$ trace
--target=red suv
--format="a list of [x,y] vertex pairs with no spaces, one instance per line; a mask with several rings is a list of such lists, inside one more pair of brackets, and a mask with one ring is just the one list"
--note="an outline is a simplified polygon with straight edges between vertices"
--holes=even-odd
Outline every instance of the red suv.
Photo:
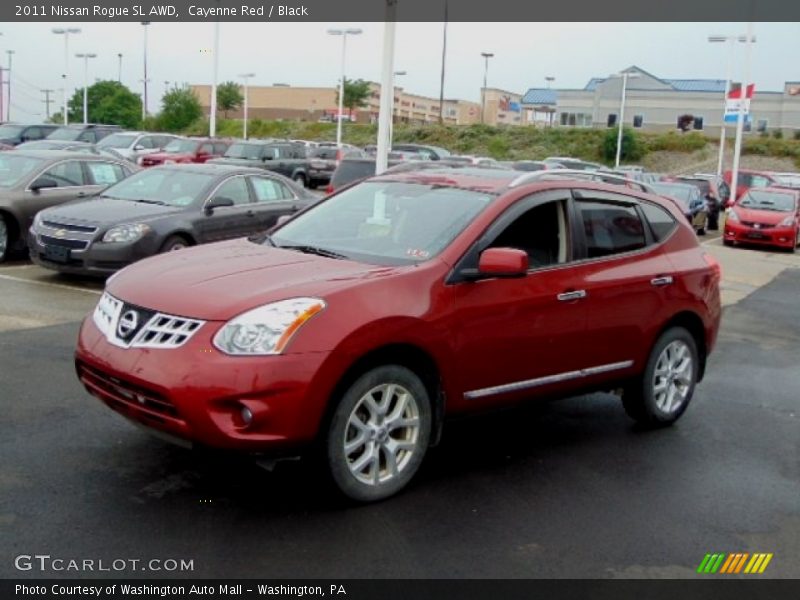
[[231,144],[231,141],[205,138],[181,138],[169,142],[162,151],[146,155],[141,158],[141,166],[147,167],[166,164],[185,163],[204,163],[213,158],[218,158],[222,156]]
[[502,407],[539,397],[621,389],[624,408],[633,419],[651,426],[669,425],[686,410],[714,346],[720,321],[719,266],[700,246],[681,212],[667,200],[619,186],[576,180],[531,181],[529,173],[471,168],[443,168],[378,176],[349,187],[301,212],[263,237],[200,246],[140,261],[112,277],[94,312],[82,324],[76,351],[77,374],[89,392],[126,417],[178,442],[285,457],[312,449],[323,457],[332,481],[348,497],[366,502],[390,496],[405,486],[417,470],[429,446],[439,440],[446,417]]

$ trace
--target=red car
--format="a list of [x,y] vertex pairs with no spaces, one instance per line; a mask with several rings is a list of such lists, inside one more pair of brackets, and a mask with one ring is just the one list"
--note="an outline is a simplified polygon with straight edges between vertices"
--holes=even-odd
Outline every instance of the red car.
[[141,159],[141,166],[148,167],[165,164],[186,163],[204,163],[213,158],[218,158],[222,156],[231,144],[232,142],[220,139],[198,138],[184,138],[173,140],[166,145],[162,151],[156,153],[144,155]]
[[726,220],[723,240],[726,245],[741,243],[766,245],[784,248],[794,253],[800,242],[800,190],[766,187],[768,188],[751,189],[742,196],[729,211]]
[[[751,188],[761,188],[781,185],[779,181],[771,172],[740,169],[738,172],[737,183],[736,198],[728,198],[731,205]],[[723,175],[724,181],[728,186],[732,186],[732,170],[726,170]]]
[[575,180],[530,181],[531,174],[468,167],[421,170],[374,177],[332,195],[277,226],[272,235],[196,247],[140,261],[112,277],[95,310],[82,324],[76,351],[77,374],[89,392],[127,418],[180,443],[288,457],[308,451],[321,453],[332,481],[348,497],[366,502],[391,496],[405,486],[417,470],[429,446],[439,441],[446,417],[498,408],[539,397],[623,389],[622,402],[630,417],[651,427],[672,424],[687,408],[715,343],[720,320],[719,265],[702,250],[682,213],[669,201],[619,186]]

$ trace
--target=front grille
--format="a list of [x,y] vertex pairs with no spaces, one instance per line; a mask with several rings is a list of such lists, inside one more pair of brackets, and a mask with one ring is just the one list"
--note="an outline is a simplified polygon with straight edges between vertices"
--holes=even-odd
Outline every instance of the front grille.
[[63,224],[47,220],[43,220],[41,224],[46,227],[54,229],[62,229],[66,231],[92,234],[96,232],[98,228],[93,226],[87,226],[71,224]]
[[110,343],[125,348],[133,347],[169,349],[181,347],[200,329],[204,321],[160,313],[122,302],[105,292],[98,303],[93,314],[94,323]]
[[770,224],[761,223],[745,221],[742,221],[742,225],[750,228],[759,229],[769,229],[774,227],[774,225]]
[[178,411],[171,401],[163,395],[155,391],[109,375],[80,361],[77,364],[78,376],[89,392],[98,397],[113,408],[125,412],[143,413],[158,421],[163,422],[167,419],[174,422],[182,423]]
[[43,235],[39,235],[39,240],[45,245],[56,246],[78,250],[83,250],[87,248],[90,242],[86,240],[79,240],[59,238]]

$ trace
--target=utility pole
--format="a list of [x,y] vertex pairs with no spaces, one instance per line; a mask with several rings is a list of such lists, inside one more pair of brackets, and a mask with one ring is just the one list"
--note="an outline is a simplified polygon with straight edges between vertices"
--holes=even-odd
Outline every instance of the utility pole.
[[440,92],[439,115],[439,125],[443,124],[444,120],[443,112],[444,96],[445,69],[446,59],[447,34],[448,16],[448,0],[445,0],[444,9],[443,37],[442,48],[441,76],[440,77]]
[[40,91],[45,95],[45,100],[41,101],[46,104],[46,116],[49,121],[50,115],[50,104],[54,102],[54,101],[50,99],[50,94],[55,92],[55,90],[49,89],[44,89]]

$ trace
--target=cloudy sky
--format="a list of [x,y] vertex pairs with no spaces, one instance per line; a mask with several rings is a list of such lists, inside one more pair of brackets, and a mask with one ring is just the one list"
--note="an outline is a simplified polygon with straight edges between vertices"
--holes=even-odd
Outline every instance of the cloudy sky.
[[[725,45],[707,43],[708,34],[743,34],[745,23],[449,23],[445,96],[478,101],[483,77],[482,51],[495,53],[489,68],[489,85],[521,93],[531,87],[545,87],[545,76],[554,76],[557,88],[581,88],[593,76],[605,76],[634,64],[655,75],[668,78],[725,78],[727,53]],[[380,81],[383,23],[225,23],[221,24],[220,81],[235,79],[239,73],[256,72],[251,85],[285,83],[295,86],[334,86],[339,76],[341,39],[326,35],[326,28],[344,25],[363,28],[363,35],[348,40],[347,77]],[[36,120],[44,116],[42,88],[61,89],[64,57],[63,36],[52,35],[51,28],[68,24],[34,23],[0,23],[0,58],[7,67],[6,50],[13,50],[12,120]],[[156,108],[166,82],[211,83],[213,25],[208,23],[154,23],[148,27],[148,63],[151,110]],[[70,53],[93,52],[99,56],[90,62],[89,79],[117,79],[118,53],[122,53],[122,81],[134,90],[140,92],[143,67],[143,27],[136,23],[77,23],[68,25],[82,28],[82,33],[70,37]],[[439,96],[442,23],[397,23],[395,69],[408,71],[397,83],[412,92]],[[752,74],[758,90],[780,90],[786,80],[800,81],[800,39],[798,23],[757,23],[754,30],[758,40],[753,49]],[[83,84],[83,62],[71,56],[69,88]],[[743,45],[735,52],[739,64],[733,79],[741,78]],[[56,110],[61,101],[59,91],[50,110]]]

